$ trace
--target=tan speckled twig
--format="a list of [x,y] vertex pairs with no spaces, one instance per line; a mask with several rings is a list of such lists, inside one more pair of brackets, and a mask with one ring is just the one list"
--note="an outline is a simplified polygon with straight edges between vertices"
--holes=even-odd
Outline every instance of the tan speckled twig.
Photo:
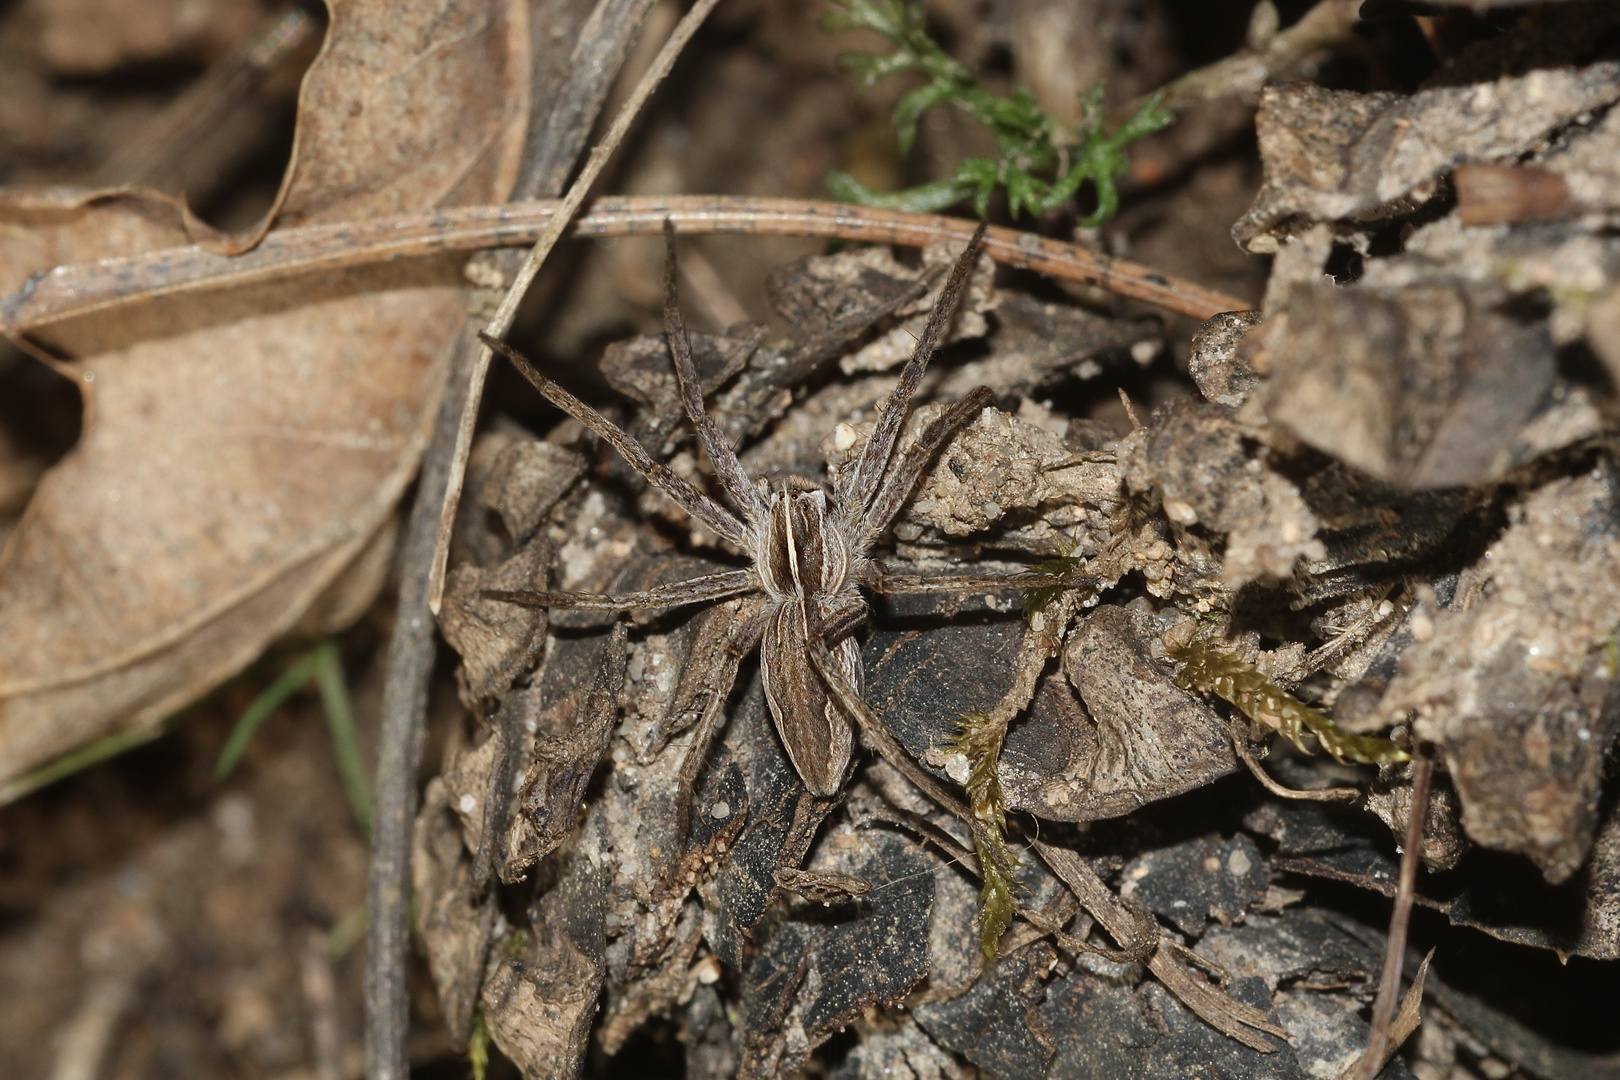
[[[0,333],[20,334],[72,318],[157,297],[195,291],[218,290],[447,251],[465,251],[532,244],[555,215],[560,201],[550,199],[501,205],[459,208],[403,218],[312,226],[272,232],[251,252],[225,257],[198,245],[54,268],[0,300]],[[695,195],[598,199],[574,222],[574,235],[585,237],[657,235],[667,217],[680,234],[726,233],[790,235],[918,246],[942,240],[961,245],[971,236],[976,223],[967,219],[866,208],[814,200]],[[1000,263],[1086,284],[1198,319],[1251,306],[1246,301],[1072,244],[1006,228],[990,228],[982,250]]]

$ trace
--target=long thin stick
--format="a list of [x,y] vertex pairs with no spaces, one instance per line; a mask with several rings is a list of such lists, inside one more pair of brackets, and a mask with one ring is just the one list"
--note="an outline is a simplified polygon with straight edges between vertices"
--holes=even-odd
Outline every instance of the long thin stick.
[[[533,243],[556,215],[560,202],[548,199],[493,206],[466,207],[403,218],[312,226],[272,232],[253,251],[224,257],[197,245],[55,268],[0,300],[0,332],[16,334],[121,305],[195,291],[223,289],[443,252],[521,246]],[[574,236],[602,238],[659,234],[667,218],[682,235],[723,233],[789,235],[919,247],[942,240],[959,247],[970,239],[977,223],[968,219],[868,208],[816,200],[695,195],[598,199],[574,222]],[[982,250],[998,263],[1087,284],[1198,319],[1253,306],[1244,300],[1073,244],[1007,228],[989,228]]]
[[1377,997],[1375,1002],[1369,1044],[1355,1064],[1343,1074],[1342,1080],[1371,1080],[1383,1067],[1391,1049],[1391,1029],[1400,999],[1399,989],[1405,957],[1407,936],[1415,894],[1415,882],[1421,855],[1433,760],[1417,753],[1415,758],[1405,842]]
[[438,510],[447,484],[450,451],[477,342],[469,327],[457,344],[405,533],[401,562],[404,569],[388,650],[377,767],[366,917],[366,1038],[367,1076],[372,1080],[408,1080],[406,1037],[409,1024],[409,1000],[404,968],[409,951],[410,842],[417,801],[417,775],[423,748],[427,697],[435,655],[434,622],[426,606],[427,575],[412,568],[428,566],[437,532]]
[[[424,741],[427,696],[435,658],[435,625],[427,604],[441,511],[451,481],[457,438],[475,363],[483,349],[470,318],[456,346],[423,464],[401,554],[399,599],[389,646],[378,759],[375,812],[367,902],[366,1009],[366,1063],[368,1080],[406,1080],[409,1074],[406,1040],[410,1019],[406,964],[409,951],[410,842],[417,801],[417,777]],[[545,144],[527,154],[518,190],[552,194],[575,159],[626,52],[633,15],[647,11],[647,3],[600,0],[582,29],[561,87],[547,87],[550,114],[565,113],[560,130],[547,119]]]
[[[522,300],[544,261],[567,228],[649,97],[675,64],[676,58],[719,0],[698,0],[675,27],[654,60],[616,116],[608,132],[593,149],[583,169],[554,212],[548,217],[537,241],[484,330],[490,338],[505,338]],[[485,381],[493,353],[487,345],[481,345],[470,375],[447,488],[440,517],[427,599],[430,609],[437,615],[442,598],[449,545]]]

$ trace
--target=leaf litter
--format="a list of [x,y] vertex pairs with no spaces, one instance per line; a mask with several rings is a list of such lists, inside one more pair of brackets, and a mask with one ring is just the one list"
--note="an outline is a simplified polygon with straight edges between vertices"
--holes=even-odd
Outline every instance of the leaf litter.
[[[1261,307],[1208,321],[1192,341],[1188,383],[1155,354],[1166,328],[1001,275],[979,291],[901,444],[977,383],[992,386],[992,404],[945,447],[891,532],[890,563],[936,574],[1054,567],[1088,582],[1029,606],[1019,591],[890,598],[862,638],[869,701],[906,757],[866,755],[837,797],[816,798],[786,758],[752,667],[730,696],[716,692],[745,603],[613,617],[512,608],[490,590],[635,590],[735,566],[735,555],[625,476],[575,425],[489,425],[472,453],[441,625],[460,658],[441,774],[429,782],[414,835],[418,928],[451,1048],[487,1039],[526,1076],[575,1075],[645,1058],[706,1076],[781,1074],[1067,1076],[1341,1076],[1362,1056],[1389,946],[1379,899],[1400,894],[1398,846],[1422,803],[1415,936],[1441,943],[1420,1030],[1383,1076],[1603,1075],[1605,1042],[1582,1034],[1568,1047],[1503,1015],[1501,982],[1539,948],[1602,988],[1616,946],[1616,819],[1604,776],[1615,734],[1610,395],[1607,113],[1616,79],[1599,39],[1571,43],[1558,17],[1525,24],[1528,70],[1491,55],[1494,29],[1478,16],[1477,37],[1418,92],[1267,89],[1260,110],[1263,188],[1235,235],[1277,255]],[[112,683],[83,647],[99,713],[48,734],[59,751],[130,719],[154,723],[284,633],[385,518],[418,454],[450,338],[426,358],[423,326],[458,327],[467,301],[449,260],[440,274],[393,267],[321,279],[337,300],[295,281],[269,300],[208,301],[206,317],[133,310],[52,326],[34,344],[108,395],[142,335],[168,349],[288,338],[275,319],[341,304],[370,351],[382,316],[405,318],[379,340],[416,357],[414,392],[394,388],[394,439],[354,487],[375,500],[303,532],[306,592],[253,609],[230,662],[194,663],[185,642],[227,653],[223,622],[167,629],[179,616],[124,590],[143,620]],[[788,264],[770,279],[776,320],[698,339],[712,406],[752,474],[822,478],[857,456],[894,381],[884,358],[930,299],[906,264],[858,250]],[[183,245],[186,222],[172,204],[117,198],[18,210],[36,267]],[[707,463],[676,424],[660,339],[640,337],[603,361],[619,417],[678,473],[702,481]],[[981,947],[980,837],[953,811],[965,786],[980,821],[1004,804],[1011,919]],[[456,198],[459,180],[437,161],[404,197],[390,172],[372,208],[311,197],[308,222],[401,214]],[[1445,944],[1467,941],[1424,912],[1508,941],[1476,989]],[[1373,746],[1386,765],[1356,769],[1272,741],[1275,726],[1319,731],[1325,747]],[[199,412],[200,358],[143,398]],[[97,968],[109,995],[162,967],[138,951]],[[687,786],[692,726],[713,710],[724,735]],[[1434,755],[1435,795],[1413,800],[1410,752]],[[375,571],[326,622],[351,621],[380,583]],[[1283,796],[1348,787],[1367,793],[1351,807]],[[1464,178],[1494,167],[1490,220]],[[361,381],[352,374],[331,415],[352,419]],[[248,1040],[232,1044],[239,1061],[279,1060]],[[118,409],[92,413],[81,456]],[[353,346],[368,377],[388,358]],[[18,771],[53,754],[23,743]],[[1189,671],[1188,635],[1211,644]],[[65,633],[35,613],[26,633]]]
[[[155,725],[235,672],[306,617],[340,627],[366,607],[380,585],[393,533],[392,508],[416,467],[467,286],[454,263],[428,262],[294,281],[227,298],[151,304],[102,319],[92,317],[39,333],[33,340],[86,395],[89,421],[78,447],[43,479],[0,564],[0,728],[0,774],[11,777],[117,727]],[[343,220],[501,197],[512,183],[527,104],[526,12],[497,5],[436,26],[392,22],[385,35],[360,4],[337,9],[326,46],[304,82],[298,145],[272,221]],[[31,216],[31,195],[8,201],[7,283],[13,288],[67,254],[74,262],[186,242],[172,206],[140,193],[72,196],[47,217]],[[395,139],[406,127],[425,142],[408,153]],[[419,113],[426,78],[439,120]],[[161,232],[149,221],[154,203],[170,220]],[[430,69],[411,62],[426,53],[444,61]],[[361,98],[368,107],[351,117],[347,102]]]

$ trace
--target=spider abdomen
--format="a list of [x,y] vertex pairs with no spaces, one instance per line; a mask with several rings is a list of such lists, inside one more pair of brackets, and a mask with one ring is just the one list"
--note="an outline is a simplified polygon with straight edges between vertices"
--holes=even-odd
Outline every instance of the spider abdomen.
[[[803,599],[793,598],[782,601],[769,616],[761,645],[761,676],[766,700],[789,758],[810,792],[823,799],[835,795],[842,785],[853,747],[852,723],[811,664],[804,661],[810,650],[810,636],[820,631],[813,625],[811,608]],[[846,637],[830,648],[834,663],[853,686],[860,687],[863,673],[858,647],[853,638]]]

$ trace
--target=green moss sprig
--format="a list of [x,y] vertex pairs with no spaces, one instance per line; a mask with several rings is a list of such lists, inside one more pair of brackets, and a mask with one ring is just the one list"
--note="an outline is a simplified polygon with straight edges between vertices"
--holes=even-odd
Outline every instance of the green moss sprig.
[[907,211],[935,212],[970,199],[979,217],[987,215],[990,198],[997,188],[1005,188],[1011,215],[1046,213],[1070,201],[1087,180],[1095,187],[1097,207],[1082,223],[1093,226],[1111,218],[1119,206],[1115,180],[1130,167],[1123,149],[1131,142],[1166,126],[1173,117],[1159,106],[1157,95],[1149,100],[1119,129],[1109,134],[1103,130],[1101,86],[1082,96],[1082,117],[1071,130],[1042,110],[1029,90],[1020,87],[1008,98],[993,93],[979,84],[969,69],[946,53],[926,32],[926,0],[831,0],[838,9],[824,18],[821,26],[829,32],[869,29],[894,42],[895,50],[887,54],[849,52],[839,60],[868,86],[898,73],[917,71],[930,80],[902,96],[891,118],[902,155],[913,147],[920,115],[936,105],[951,103],[988,129],[997,141],[1000,159],[966,158],[950,177],[893,193],[875,192],[844,171],[830,171],[825,182],[830,192],[841,201]]
[[995,961],[1000,939],[1015,914],[1018,885],[1013,874],[1022,863],[1005,842],[1006,801],[1000,785],[997,767],[1006,731],[1005,725],[996,723],[986,713],[972,712],[960,717],[958,734],[950,743],[950,748],[967,756],[970,771],[965,786],[975,819],[974,840],[982,878],[979,918],[981,951],[987,960]]
[[[1079,541],[1061,537],[1058,542],[1059,554],[1031,566],[1028,572],[1056,577],[1066,577],[1080,572],[1084,567],[1084,558],[1075,554],[1079,547]],[[1043,611],[1065,590],[1066,586],[1059,584],[1032,588],[1023,592],[1023,612],[1026,622]]]
[[1247,717],[1288,737],[1303,752],[1310,753],[1303,740],[1307,732],[1315,737],[1323,749],[1341,763],[1385,764],[1409,761],[1410,754],[1389,739],[1347,733],[1326,714],[1302,702],[1272,682],[1258,668],[1207,640],[1196,638],[1184,646],[1166,650],[1168,657],[1182,665],[1176,681],[1185,689],[1214,694],[1238,708]]

